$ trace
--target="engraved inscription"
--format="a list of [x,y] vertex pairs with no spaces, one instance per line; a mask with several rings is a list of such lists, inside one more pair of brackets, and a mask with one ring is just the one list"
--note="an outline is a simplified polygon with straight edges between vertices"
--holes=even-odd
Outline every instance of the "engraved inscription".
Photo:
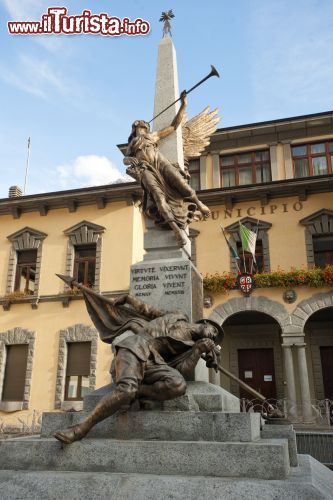
[[164,295],[184,295],[186,287],[187,279],[189,275],[190,268],[189,264],[176,264],[174,265],[165,265],[145,267],[133,267],[131,280],[132,282],[132,292],[135,296],[142,297],[149,297],[155,293],[158,293]]

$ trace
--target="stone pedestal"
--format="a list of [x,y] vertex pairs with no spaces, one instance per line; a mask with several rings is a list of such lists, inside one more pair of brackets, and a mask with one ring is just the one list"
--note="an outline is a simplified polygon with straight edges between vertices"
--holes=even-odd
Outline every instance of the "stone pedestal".
[[[86,412],[43,413],[42,436],[0,440],[0,475],[2,500],[23,499],[27,500],[68,498],[84,500],[97,499],[162,500],[166,498],[196,500],[202,497],[228,500],[273,499],[330,499],[333,486],[333,473],[309,456],[298,456],[298,467],[295,453],[294,440],[290,426],[264,428],[260,437],[261,416],[257,413],[222,412],[216,410],[218,392],[215,386],[201,384],[201,394],[197,390],[200,384],[191,383],[187,395],[197,405],[196,409],[182,411],[176,408],[165,411],[132,411],[115,415],[98,424],[85,439],[66,446],[51,437],[54,431],[78,423],[86,416]],[[85,399],[85,407],[89,406],[91,395]]]
[[[188,381],[186,394],[175,399],[162,402],[152,402],[154,410],[165,411],[203,411],[226,412],[240,412],[240,402],[238,398],[222,388],[205,382],[195,381]],[[83,410],[86,412],[92,410],[103,396],[115,389],[115,384],[109,384],[92,392],[85,397]],[[131,410],[137,410],[139,405],[137,401],[131,408]]]
[[[146,253],[142,261],[131,266],[130,290],[132,295],[147,303],[165,311],[181,311],[186,314],[190,322],[195,322],[203,317],[203,290],[202,277],[190,259],[191,249],[190,239],[184,248],[179,248],[173,231],[160,229],[154,225],[152,221],[146,219],[147,230],[144,236],[144,246]],[[209,382],[209,372],[203,360],[199,360],[192,379]]]

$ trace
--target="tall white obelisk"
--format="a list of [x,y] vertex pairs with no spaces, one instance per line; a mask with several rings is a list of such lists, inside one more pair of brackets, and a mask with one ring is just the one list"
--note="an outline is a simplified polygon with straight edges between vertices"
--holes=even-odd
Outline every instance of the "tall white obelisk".
[[[159,45],[158,54],[156,78],[154,106],[154,117],[172,103],[179,98],[180,93],[179,90],[176,52],[171,37],[167,35],[163,37]],[[184,168],[183,143],[182,139],[181,126],[171,135],[160,141],[159,148],[163,154],[171,163],[178,163],[181,168]],[[153,125],[153,130],[160,130],[170,125],[180,107],[179,101],[154,120]]]
[[[144,236],[144,247],[146,252],[143,261],[131,266],[131,293],[145,302],[164,310],[180,310],[187,314],[190,321],[196,321],[203,316],[203,300],[202,277],[190,260],[191,252],[190,239],[185,247],[179,248],[174,232],[155,226],[154,222],[146,218],[146,232]],[[179,98],[178,75],[175,49],[170,36],[166,35],[162,39],[159,45],[157,67],[154,106],[154,116]],[[163,155],[172,163],[177,163],[180,168],[184,168],[184,160],[181,127],[179,128],[167,138],[159,141],[159,148]],[[154,120],[153,130],[159,130],[170,126],[178,111],[180,104],[179,101]],[[208,371],[203,360],[200,360],[193,375],[194,380],[208,381]]]

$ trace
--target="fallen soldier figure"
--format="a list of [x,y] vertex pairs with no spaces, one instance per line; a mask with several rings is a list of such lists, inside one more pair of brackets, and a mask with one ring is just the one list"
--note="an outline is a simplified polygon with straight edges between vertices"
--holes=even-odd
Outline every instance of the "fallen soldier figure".
[[123,295],[115,299],[108,299],[76,282],[72,277],[57,275],[70,286],[78,287],[82,291],[89,314],[100,335],[101,340],[112,344],[114,359],[112,365],[112,375],[115,386],[115,390],[104,396],[88,416],[80,423],[65,430],[61,430],[55,433],[55,438],[66,444],[82,439],[94,425],[120,410],[128,409],[136,399],[145,399],[163,401],[173,399],[184,394],[186,390],[186,378],[192,375],[200,358],[205,359],[207,367],[217,369],[217,360],[218,350],[215,345],[223,340],[223,331],[220,325],[211,320],[203,319],[191,324],[186,315],[181,312],[166,312],[157,309],[128,294]]

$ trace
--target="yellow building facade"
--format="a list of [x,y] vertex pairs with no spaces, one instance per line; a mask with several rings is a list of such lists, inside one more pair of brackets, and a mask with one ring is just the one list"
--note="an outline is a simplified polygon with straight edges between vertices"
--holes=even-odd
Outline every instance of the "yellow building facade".
[[[44,410],[82,409],[82,397],[86,392],[110,382],[111,347],[101,342],[91,322],[80,294],[70,291],[55,274],[73,274],[109,297],[129,290],[131,264],[141,261],[143,256],[144,220],[140,211],[140,188],[135,182],[38,195],[11,197],[0,201],[0,304],[0,417],[5,426],[17,427],[19,420],[30,423]],[[201,157],[190,161],[191,183],[198,189],[200,199],[211,208],[212,218],[191,225],[192,258],[203,277],[210,275],[237,274],[237,264],[243,266],[238,230],[240,222],[258,233],[256,258],[260,275],[280,270],[323,268],[333,263],[333,112],[216,130],[210,145]],[[313,286],[306,285],[272,286],[256,287],[248,298],[239,289],[225,290],[221,287],[207,286],[204,295],[205,314],[223,325],[225,333],[221,359],[224,366],[267,397],[281,402],[295,421],[315,422],[315,400],[333,400],[332,386],[333,372],[329,364],[333,357],[333,289],[327,273],[326,281]],[[211,372],[211,381],[244,398],[237,385]],[[240,261],[231,258],[221,231],[221,225],[239,252]],[[251,264],[247,255],[245,262],[248,271]]]

